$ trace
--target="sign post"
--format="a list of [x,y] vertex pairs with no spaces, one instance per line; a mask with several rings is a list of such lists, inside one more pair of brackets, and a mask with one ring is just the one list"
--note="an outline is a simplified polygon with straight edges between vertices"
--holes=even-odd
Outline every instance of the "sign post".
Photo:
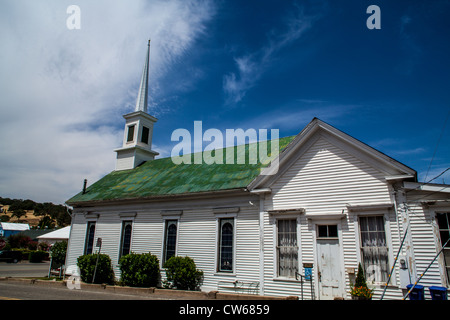
[[92,283],[94,283],[96,274],[97,267],[100,254],[101,250],[102,242],[102,238],[97,238],[96,247],[100,248],[99,249],[97,255],[96,263],[93,276]]

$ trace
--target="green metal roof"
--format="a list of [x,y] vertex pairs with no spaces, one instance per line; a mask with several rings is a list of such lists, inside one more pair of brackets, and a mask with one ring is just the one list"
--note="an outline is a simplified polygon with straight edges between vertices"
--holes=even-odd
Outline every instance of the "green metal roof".
[[[255,164],[248,164],[249,147],[253,144],[246,144],[244,149],[246,164],[229,164],[225,164],[227,149],[234,148],[235,161],[241,149],[237,146],[223,149],[224,164],[192,164],[178,164],[174,164],[171,157],[151,160],[131,170],[113,171],[87,188],[85,193],[79,193],[67,201],[68,205],[80,204],[84,202],[131,199],[149,198],[163,196],[195,193],[244,188],[259,175],[263,166],[259,161]],[[281,153],[296,136],[279,138],[279,149]],[[268,141],[266,150],[270,151],[270,141]],[[191,154],[193,160],[195,154]]]

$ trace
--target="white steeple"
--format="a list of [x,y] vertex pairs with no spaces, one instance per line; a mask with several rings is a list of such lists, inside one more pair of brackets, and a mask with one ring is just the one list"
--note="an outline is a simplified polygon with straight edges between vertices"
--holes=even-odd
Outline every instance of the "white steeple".
[[150,39],[148,42],[148,46],[146,59],[144,64],[139,91],[136,103],[135,111],[140,111],[147,112],[148,100],[148,73],[149,67],[150,45]]
[[151,151],[153,126],[157,119],[147,113],[148,97],[148,75],[149,65],[150,41],[149,39],[146,58],[143,69],[139,91],[134,112],[124,115],[126,122],[125,126],[123,144],[121,148],[115,150],[117,153],[116,170],[121,170],[132,169],[147,161],[153,160],[158,153],[152,150]]

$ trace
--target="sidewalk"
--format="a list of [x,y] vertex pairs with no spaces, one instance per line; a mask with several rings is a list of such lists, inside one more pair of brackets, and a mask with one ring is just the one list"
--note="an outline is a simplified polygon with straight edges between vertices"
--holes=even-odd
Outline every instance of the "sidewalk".
[[[297,296],[280,297],[264,296],[244,294],[225,293],[216,291],[207,292],[197,291],[189,291],[168,289],[150,288],[139,288],[122,286],[118,286],[102,284],[93,284],[81,283],[79,290],[94,291],[105,291],[112,293],[135,295],[151,295],[156,298],[163,299],[196,300],[298,300]],[[71,290],[77,290],[75,284],[69,282],[69,287],[67,284],[68,280],[60,281],[43,280],[19,278],[0,277],[0,281],[16,282],[39,286],[49,286],[74,288]]]

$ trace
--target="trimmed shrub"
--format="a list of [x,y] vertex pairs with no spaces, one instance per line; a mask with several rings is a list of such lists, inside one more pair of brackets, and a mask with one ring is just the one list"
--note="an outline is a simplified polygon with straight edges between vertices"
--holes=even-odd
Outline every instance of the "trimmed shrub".
[[42,251],[31,251],[30,253],[29,251],[28,259],[30,263],[37,263],[41,262],[49,256],[48,252]]
[[115,280],[114,273],[112,267],[111,260],[109,256],[105,254],[91,254],[79,256],[77,260],[77,264],[80,270],[80,276],[82,281],[88,283],[92,283],[97,257],[99,256],[95,279],[94,283],[99,284],[105,283],[108,284],[114,284]]
[[203,271],[197,269],[195,263],[193,259],[189,257],[176,257],[172,257],[165,263],[164,268],[166,268],[166,278],[167,276],[166,286],[177,289],[182,290],[199,290],[203,282]]
[[121,281],[123,285],[135,287],[153,287],[157,286],[160,280],[160,275],[159,262],[158,258],[150,253],[145,253],[141,254],[131,253],[120,258]]

